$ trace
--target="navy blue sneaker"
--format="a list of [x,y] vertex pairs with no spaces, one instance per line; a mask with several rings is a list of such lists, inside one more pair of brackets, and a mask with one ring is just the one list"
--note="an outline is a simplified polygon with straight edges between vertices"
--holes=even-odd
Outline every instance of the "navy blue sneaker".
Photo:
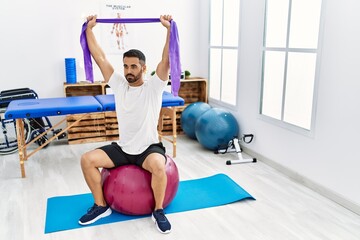
[[94,203],[94,205],[90,208],[88,209],[87,213],[80,218],[79,223],[79,224],[84,225],[92,224],[101,218],[103,218],[110,215],[112,212],[111,208],[108,206],[102,207],[104,206],[98,206],[98,205]]
[[166,217],[164,213],[163,209],[157,209],[159,210],[155,210],[152,215],[152,218],[156,225],[158,230],[162,233],[170,233],[171,231],[171,225],[167,218]]

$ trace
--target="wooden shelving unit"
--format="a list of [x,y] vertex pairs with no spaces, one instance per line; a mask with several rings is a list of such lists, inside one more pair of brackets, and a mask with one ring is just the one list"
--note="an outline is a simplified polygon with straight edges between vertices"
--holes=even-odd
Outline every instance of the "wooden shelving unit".
[[[76,126],[73,127],[68,130],[68,140],[69,144],[73,144],[94,142],[98,142],[109,141],[118,139],[119,133],[117,123],[116,112],[103,112],[101,113],[93,113],[79,121]],[[94,96],[104,94],[106,93],[107,84],[103,83],[84,83],[68,84],[64,83],[64,91],[66,97],[75,96]],[[72,123],[78,119],[83,117],[83,114],[76,114],[67,116],[67,123],[68,125]]]

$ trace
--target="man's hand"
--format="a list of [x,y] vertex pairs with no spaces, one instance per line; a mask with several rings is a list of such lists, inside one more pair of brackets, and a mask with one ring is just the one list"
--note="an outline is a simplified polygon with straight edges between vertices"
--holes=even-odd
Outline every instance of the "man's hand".
[[91,15],[87,17],[87,23],[88,21],[87,25],[87,29],[88,28],[92,29],[96,24],[97,15]]
[[162,25],[168,29],[170,28],[170,21],[172,20],[172,16],[170,15],[162,15],[160,16],[160,20],[162,24]]

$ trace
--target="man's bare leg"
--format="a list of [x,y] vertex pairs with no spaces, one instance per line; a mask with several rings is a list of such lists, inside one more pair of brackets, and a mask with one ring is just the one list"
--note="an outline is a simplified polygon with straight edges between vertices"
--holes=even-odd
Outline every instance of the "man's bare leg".
[[112,161],[105,152],[99,149],[97,149],[86,153],[82,155],[81,160],[81,166],[85,180],[91,192],[92,192],[95,204],[79,221],[80,224],[85,225],[90,224],[94,222],[103,217],[105,217],[111,214],[111,209],[107,205],[103,195],[103,192],[101,182],[101,174],[98,168],[110,168],[115,166]]
[[143,164],[142,167],[151,173],[152,178],[151,179],[151,186],[153,191],[155,202],[155,208],[152,217],[157,226],[158,230],[162,233],[169,233],[171,230],[171,225],[165,215],[163,211],[163,204],[165,196],[167,181],[166,169],[165,166],[166,160],[163,155],[157,153],[153,153],[148,155]]

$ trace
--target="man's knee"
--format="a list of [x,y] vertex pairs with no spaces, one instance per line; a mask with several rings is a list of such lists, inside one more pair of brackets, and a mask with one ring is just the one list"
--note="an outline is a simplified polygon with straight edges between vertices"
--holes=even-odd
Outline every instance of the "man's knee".
[[156,155],[149,156],[144,162],[143,167],[147,170],[153,174],[157,175],[161,175],[166,174],[166,170],[165,165],[166,162],[163,156],[159,154],[160,155],[156,154]]
[[114,167],[114,163],[113,162],[108,156],[106,153],[99,149],[98,149],[88,152],[84,153],[81,157],[81,164],[82,168],[88,168],[86,167],[93,168],[110,168]]
[[90,156],[88,152],[83,154],[82,154],[80,163],[82,164],[80,165],[84,167],[89,165],[89,162]]
[[152,167],[154,168],[154,172],[152,173],[159,175],[167,174],[166,173],[165,164],[164,164],[161,162],[154,165],[156,166]]
[[81,157],[81,166],[84,168],[89,167],[93,167],[95,166],[95,162],[96,158],[94,155],[94,151],[92,151],[84,153]]

